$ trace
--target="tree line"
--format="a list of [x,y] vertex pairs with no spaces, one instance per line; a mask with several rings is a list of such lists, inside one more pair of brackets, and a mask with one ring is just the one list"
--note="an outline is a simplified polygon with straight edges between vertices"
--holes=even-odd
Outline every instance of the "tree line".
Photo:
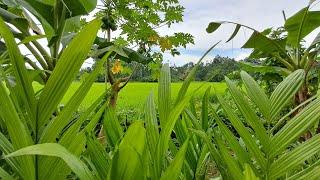
[[[195,80],[199,81],[220,82],[223,81],[225,76],[231,75],[235,72],[240,71],[240,62],[235,60],[234,58],[220,56],[218,55],[209,61],[200,63],[200,67],[201,71],[197,71],[195,76]],[[139,68],[136,68],[135,72],[132,74],[131,81],[142,82],[156,82],[158,78],[159,74],[158,69],[151,64],[148,65],[138,64]],[[183,81],[186,77],[189,72],[196,65],[192,61],[181,66],[174,65],[170,67],[171,77],[172,82],[176,82]],[[126,76],[131,73],[134,68],[138,63],[131,63],[123,64],[121,68],[123,72],[118,76]],[[78,80],[83,80],[89,74],[93,71],[95,65],[91,66],[93,67],[88,67],[81,69],[78,76]],[[104,72],[102,72],[97,76],[96,82],[105,82]]]

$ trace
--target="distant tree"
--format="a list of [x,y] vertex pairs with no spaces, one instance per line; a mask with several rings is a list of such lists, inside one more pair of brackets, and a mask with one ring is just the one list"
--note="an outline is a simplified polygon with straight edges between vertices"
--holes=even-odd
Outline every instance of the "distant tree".
[[207,74],[205,78],[206,79],[209,81],[218,82],[219,82],[223,81],[225,76],[231,73],[240,69],[240,66],[238,62],[231,58],[227,57],[216,56],[212,61],[213,62],[208,63],[207,68],[208,69],[210,69]]
[[[159,67],[162,61],[162,53],[168,51],[173,55],[178,55],[180,54],[177,48],[184,47],[189,43],[193,43],[193,36],[187,33],[178,32],[168,35],[161,35],[158,31],[159,28],[169,27],[173,24],[178,23],[183,21],[183,16],[184,8],[180,5],[178,0],[163,0],[159,1],[149,0],[103,0],[103,6],[99,7],[102,10],[96,15],[102,17],[104,24],[102,25],[102,29],[106,34],[105,38],[100,41],[101,43],[114,45],[118,47],[133,47],[139,54],[131,55],[129,50],[121,48],[118,52],[123,53],[117,58],[109,59],[106,64],[105,80],[112,85],[112,90],[110,100],[110,105],[114,107],[116,106],[117,98],[119,92],[129,81],[134,76],[134,72],[142,66],[137,65],[133,68],[131,74],[125,77],[119,75],[122,71],[122,64],[134,61],[144,64],[148,64],[151,58],[156,65],[149,66],[152,67]],[[119,31],[121,36],[112,37],[112,32]],[[107,46],[100,46],[101,48],[105,48]]]

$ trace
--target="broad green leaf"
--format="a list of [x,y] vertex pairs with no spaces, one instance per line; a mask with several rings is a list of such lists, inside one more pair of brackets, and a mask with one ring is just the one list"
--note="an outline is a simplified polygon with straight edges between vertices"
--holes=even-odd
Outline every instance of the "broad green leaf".
[[218,126],[221,132],[229,144],[230,148],[233,150],[237,157],[240,163],[241,162],[243,164],[251,164],[251,160],[249,155],[243,148],[239,143],[239,142],[232,132],[229,129],[223,122],[219,116],[213,111],[213,115]]
[[299,47],[300,45],[300,41],[306,36],[314,30],[320,26],[320,11],[309,11],[309,6],[304,8],[297,13],[293,15],[293,16],[286,20],[285,27],[285,28],[288,32],[287,43],[293,46],[294,47]]
[[171,82],[170,69],[169,64],[164,64],[161,70],[158,88],[158,106],[160,122],[160,126],[163,128],[166,127],[166,122],[167,124],[169,116],[171,109]]
[[[23,118],[20,118],[18,113],[15,108],[14,104],[7,93],[7,89],[5,88],[3,83],[0,83],[0,115],[1,117],[4,121],[7,127],[8,134],[9,134],[12,145],[14,149],[12,150],[16,150],[33,144],[33,142],[27,127],[26,126]],[[17,160],[21,168],[22,177],[26,179],[34,179],[35,175],[34,166],[34,162],[33,158],[29,157],[19,157],[21,158],[17,158]]]
[[209,125],[208,122],[209,114],[208,112],[209,98],[211,86],[206,90],[202,100],[202,109],[201,113],[202,119],[201,118],[202,129],[206,131],[207,130]]
[[86,165],[85,163],[84,163],[78,158],[72,154],[66,149],[62,146],[58,144],[52,143],[45,143],[43,144],[39,144],[26,147],[18,150],[10,154],[5,156],[5,158],[28,155],[38,155],[51,156],[58,157],[64,160],[65,162],[80,179],[83,179],[94,180],[98,177],[95,177]]
[[111,163],[111,159],[109,154],[108,154],[103,146],[97,139],[94,135],[91,135],[87,134],[87,150],[89,157],[90,155],[91,162],[93,162],[94,166],[96,169],[101,179],[106,179],[108,174],[109,168]]
[[102,68],[103,67],[105,62],[108,58],[111,53],[107,53],[101,60],[97,62],[95,68],[85,80],[77,90],[68,102],[58,117],[57,117],[47,125],[44,131],[41,136],[40,141],[41,142],[43,143],[48,142],[54,142],[57,137],[61,132],[70,122],[74,113],[78,108],[89,91],[92,85],[95,81]]
[[247,93],[250,98],[260,110],[266,119],[270,120],[270,109],[271,103],[268,98],[266,94],[264,92],[254,80],[250,75],[243,71],[241,71],[241,77],[246,89]]
[[276,118],[285,106],[291,101],[292,101],[292,98],[297,92],[300,88],[304,81],[305,77],[305,75],[304,70],[297,70],[291,74],[282,81],[277,87],[271,95],[270,99],[271,103],[271,108],[270,112],[271,120],[275,120]]
[[161,180],[173,180],[178,179],[179,176],[185,159],[185,156],[187,149],[189,141],[189,139],[187,139],[183,144],[181,148],[179,150],[172,162],[171,162],[169,166],[164,172],[160,179]]
[[244,117],[248,124],[252,127],[255,132],[256,137],[258,138],[261,143],[263,149],[266,151],[268,150],[270,144],[268,135],[261,121],[257,115],[255,111],[250,105],[247,99],[246,98],[239,89],[238,90],[233,82],[231,82],[226,76],[226,82],[233,99],[239,110]]
[[255,31],[254,31],[250,38],[248,40],[242,47],[243,48],[247,48],[251,49],[252,48],[259,51],[260,52],[267,56],[269,56],[273,54],[274,53],[280,53],[286,55],[285,45],[286,41],[286,39],[276,40],[270,38],[266,36],[263,32]]
[[147,142],[151,153],[155,153],[156,151],[157,143],[159,139],[159,129],[158,124],[156,111],[155,106],[153,93],[150,93],[149,97],[147,98],[145,114],[146,131],[147,137]]
[[267,162],[262,152],[256,143],[255,139],[252,136],[248,131],[247,129],[241,121],[234,113],[232,109],[221,97],[217,96],[220,103],[224,111],[229,118],[229,119],[233,126],[237,131],[245,143],[251,155],[251,156],[255,157],[257,161],[264,170],[266,168],[266,164]]
[[54,17],[53,7],[37,1],[33,0],[15,0],[17,3],[26,9],[40,21],[43,28],[48,39],[50,39],[55,35],[54,28],[53,16]]
[[[26,69],[24,60],[16,43],[13,35],[8,27],[0,17],[0,34],[4,40],[8,51],[10,62],[12,66],[13,72],[15,79],[16,84],[14,88],[14,91],[11,91],[18,99],[22,104],[19,105],[24,106],[24,107],[27,112],[28,116],[25,116],[30,119],[34,119],[36,115],[36,110],[34,94],[33,88]],[[34,130],[35,122],[35,121],[30,124],[33,128]]]
[[228,175],[229,177],[233,177],[233,179],[244,179],[242,173],[242,171],[239,165],[235,159],[233,158],[223,141],[220,135],[215,134],[214,137],[214,138],[217,143],[217,145],[219,149],[223,160],[225,161],[227,169],[228,169]]
[[188,103],[189,99],[183,99],[182,101],[171,110],[169,115],[168,116],[168,120],[165,127],[163,128],[162,128],[157,146],[157,151],[156,155],[157,159],[157,163],[159,163],[157,167],[158,168],[158,172],[160,175],[163,161],[161,160],[164,158],[169,146],[169,141],[171,140],[170,136],[178,119],[179,116],[182,112],[185,107]]
[[247,180],[257,180],[261,179],[257,177],[251,167],[247,164],[244,165],[245,168],[243,172],[244,175],[244,179]]
[[136,122],[130,126],[126,134],[120,144],[118,149],[113,157],[112,161],[112,165],[110,170],[109,179],[145,179],[145,169],[143,169],[143,164],[142,160],[144,155],[146,144],[146,132],[143,126],[143,122]]
[[312,102],[308,105],[298,114],[289,121],[288,122],[283,128],[273,136],[272,141],[272,146],[271,157],[275,157],[277,155],[295,140],[298,138],[310,128],[315,123],[319,120],[320,116],[320,99],[316,99],[316,100]]
[[123,135],[123,131],[121,126],[116,115],[115,109],[113,107],[109,106],[106,110],[105,112],[104,119],[104,129],[107,142],[111,147],[115,147],[120,141]]
[[276,73],[283,76],[287,76],[292,72],[285,68],[284,68],[276,66],[270,66],[256,65],[249,63],[244,62],[240,62],[240,66],[241,66],[243,70],[252,72],[269,73]]
[[216,22],[211,22],[208,26],[206,30],[208,33],[213,33],[214,32],[220,27],[222,23]]
[[68,10],[69,10],[69,14],[72,16],[85,15],[89,14],[91,11],[95,9],[97,4],[97,0],[67,0],[69,1],[64,1],[65,5],[66,5]]
[[305,142],[301,144],[291,151],[281,156],[275,162],[271,164],[270,171],[270,177],[275,179],[280,177],[299,165],[300,165],[306,161],[306,160],[314,155],[320,151],[320,135],[316,135],[310,139]]
[[0,17],[4,19],[3,20],[14,25],[15,26],[20,30],[24,32],[28,32],[26,31],[30,28],[29,27],[28,21],[24,18],[16,15],[2,8],[0,8]]
[[[59,59],[58,63],[55,68],[47,83],[42,92],[39,100],[38,109],[38,127],[41,127],[45,125],[68,89],[79,70],[81,66],[88,54],[90,50],[94,40],[97,32],[100,27],[101,23],[99,19],[96,19],[84,27],[63,52]],[[81,44],[81,46],[78,45]]]

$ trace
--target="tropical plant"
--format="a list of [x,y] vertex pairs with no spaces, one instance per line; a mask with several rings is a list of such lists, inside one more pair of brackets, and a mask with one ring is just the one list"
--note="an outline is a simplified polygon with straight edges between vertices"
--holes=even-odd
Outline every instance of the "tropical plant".
[[[319,109],[320,100],[317,96],[312,98],[295,108],[285,115],[281,115],[281,111],[289,102],[302,85],[305,77],[304,70],[296,70],[281,82],[269,98],[253,79],[252,77],[245,72],[241,72],[241,77],[245,87],[245,93],[226,77],[226,81],[233,100],[231,103],[236,105],[238,114],[221,96],[217,96],[221,108],[237,133],[232,133],[231,129],[227,126],[227,122],[218,115],[214,109],[212,111],[216,126],[206,133],[200,128],[196,128],[191,131],[204,139],[210,151],[210,155],[215,162],[223,178],[238,179],[280,179],[284,178],[293,179],[300,179],[319,178],[319,145],[320,137],[318,134],[303,142],[299,141],[300,137],[318,123],[320,118]],[[293,116],[297,109],[304,107],[300,112]],[[257,116],[256,107],[262,115]],[[272,126],[273,122],[277,122],[275,126]]]
[[[10,154],[6,153],[6,159],[9,160],[14,157],[20,156],[27,158],[31,158],[31,156],[22,156],[23,155],[46,155],[40,158],[52,161],[46,161],[43,167],[53,165],[60,167],[55,171],[58,175],[45,174],[51,178],[64,177],[59,174],[62,171],[59,163],[63,160],[80,179],[113,179],[117,178],[124,179],[177,179],[181,176],[186,176],[191,177],[185,164],[185,154],[190,155],[195,152],[193,148],[197,147],[197,159],[193,161],[188,162],[192,167],[197,166],[197,160],[202,160],[206,152],[201,153],[199,145],[195,144],[194,140],[188,140],[195,137],[194,135],[190,136],[186,128],[183,124],[177,124],[180,115],[190,101],[191,96],[186,94],[189,86],[194,76],[199,64],[191,72],[181,88],[178,95],[173,102],[171,96],[170,70],[169,65],[165,64],[162,68],[159,83],[158,106],[159,120],[160,124],[158,125],[157,113],[153,95],[153,93],[148,97],[144,111],[143,121],[139,120],[135,121],[126,131],[122,128],[117,118],[114,107],[106,104],[99,111],[103,112],[106,109],[104,116],[104,127],[107,145],[102,144],[95,136],[92,128],[102,114],[95,114],[93,120],[84,128],[78,132],[84,118],[75,122],[74,125],[66,130],[58,144],[47,141],[40,141],[44,144],[38,144],[29,146],[16,151]],[[83,160],[80,159],[79,154],[83,151],[83,137],[87,138],[86,149]],[[179,137],[177,142],[170,138],[174,130]],[[53,159],[45,156],[52,156],[61,158],[62,160]],[[92,109],[89,109],[85,114],[89,114]],[[201,59],[214,47],[214,45]],[[204,122],[203,127],[208,127]],[[196,167],[193,173],[196,174]],[[43,168],[39,172],[45,171]],[[46,178],[41,176],[40,179]],[[182,167],[184,170],[182,174]]]
[[[73,39],[60,56],[57,64],[46,84],[40,92],[35,92],[32,86],[32,80],[25,65],[24,59],[20,52],[8,25],[0,18],[0,34],[4,41],[8,52],[8,63],[10,66],[10,75],[14,80],[13,82],[6,78],[1,79],[0,88],[0,120],[1,124],[0,139],[0,149],[3,155],[6,155],[21,148],[32,145],[42,143],[52,143],[56,142],[62,145],[76,156],[80,155],[85,147],[86,137],[84,132],[94,129],[100,118],[106,106],[105,100],[104,96],[99,97],[96,102],[83,113],[78,116],[75,115],[81,103],[97,76],[104,63],[111,53],[111,51],[104,56],[97,64],[96,67],[76,91],[62,110],[57,108],[81,67],[91,48],[101,24],[101,19],[94,20],[84,27]],[[21,178],[24,179],[63,179],[72,172],[65,163],[61,160],[53,158],[36,156],[32,156],[5,158],[7,166],[1,167],[0,176],[5,179]],[[1,64],[1,71],[7,67],[7,65]]]
[[[136,70],[140,68],[139,64],[148,64],[154,62],[150,66],[154,71],[158,71],[162,62],[162,53],[169,50],[172,55],[179,55],[178,47],[183,47],[185,48],[187,44],[194,43],[193,36],[188,33],[176,32],[171,35],[160,35],[157,29],[168,27],[172,25],[183,21],[183,14],[184,8],[180,5],[178,0],[165,0],[161,1],[143,0],[129,0],[125,1],[117,0],[103,0],[103,6],[98,6],[98,9],[102,10],[96,15],[103,18],[102,30],[106,33],[106,38],[99,38],[98,51],[104,53],[102,52],[108,51],[108,46],[113,45],[120,46],[118,56],[107,61],[105,72],[105,82],[111,84],[110,106],[116,106],[119,91],[126,86],[132,77]],[[122,68],[121,63],[130,63],[135,62],[130,74],[125,77],[121,77]],[[114,31],[120,32],[120,35],[113,38],[111,36]],[[130,46],[138,50],[136,52],[128,48],[122,48]]]
[[[19,45],[23,45],[32,53],[23,57],[24,61],[34,70],[30,70],[37,81],[42,82],[40,83],[46,82],[60,59],[63,52],[66,48],[70,41],[81,28],[83,24],[80,19],[82,15],[86,15],[96,8],[97,0],[88,0],[84,1],[78,0],[62,1],[64,0],[45,1],[23,0],[0,0],[0,15],[6,23],[8,23],[15,28],[10,28],[15,37],[20,40]],[[38,41],[45,38],[47,41],[47,47],[43,46],[43,44]]]
[[[261,32],[245,25],[234,22],[225,21],[219,22],[214,22],[210,23],[207,29],[207,33],[211,33],[218,29],[223,24],[233,24],[237,26],[227,42],[232,40],[238,33],[241,28],[246,28],[252,30],[253,33],[246,43],[241,47],[244,48],[253,49],[250,58],[258,59],[262,59],[262,61],[266,61],[273,60],[279,63],[279,66],[271,66],[265,63],[267,65],[258,65],[247,63],[242,63],[243,69],[256,72],[271,73],[276,73],[283,76],[286,76],[298,69],[303,69],[306,75],[306,79],[301,89],[297,94],[296,102],[298,104],[303,102],[316,93],[319,85],[318,70],[319,34],[314,40],[309,47],[305,47],[304,38],[313,32],[320,26],[320,11],[314,11],[310,9],[314,1],[311,0],[307,7],[302,9],[291,17],[285,20],[284,29],[280,29],[273,31],[271,27]],[[313,83],[316,78],[316,84],[312,86],[309,85]]]

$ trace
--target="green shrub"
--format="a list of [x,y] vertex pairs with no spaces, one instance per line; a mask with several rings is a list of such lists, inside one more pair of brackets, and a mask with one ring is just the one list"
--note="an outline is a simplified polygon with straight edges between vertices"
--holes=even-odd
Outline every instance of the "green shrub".
[[[192,131],[204,139],[209,147],[211,155],[217,166],[223,178],[238,179],[251,179],[249,176],[257,177],[263,179],[311,179],[320,177],[319,164],[320,140],[320,136],[317,134],[304,142],[300,142],[299,138],[306,133],[312,127],[318,123],[320,116],[320,98],[313,98],[299,106],[283,117],[280,117],[280,112],[292,99],[301,86],[305,78],[303,70],[297,70],[291,74],[282,82],[277,87],[269,98],[253,79],[246,72],[241,72],[241,76],[247,92],[243,92],[235,86],[233,82],[226,78],[227,84],[233,100],[231,103],[237,106],[237,110],[244,118],[243,122],[228,103],[222,97],[218,96],[218,100],[225,114],[241,138],[236,137],[218,115],[212,110],[217,127],[213,128],[211,132],[207,134],[199,128]],[[257,106],[263,117],[258,117],[255,110]],[[277,125],[271,127],[275,121]]]

